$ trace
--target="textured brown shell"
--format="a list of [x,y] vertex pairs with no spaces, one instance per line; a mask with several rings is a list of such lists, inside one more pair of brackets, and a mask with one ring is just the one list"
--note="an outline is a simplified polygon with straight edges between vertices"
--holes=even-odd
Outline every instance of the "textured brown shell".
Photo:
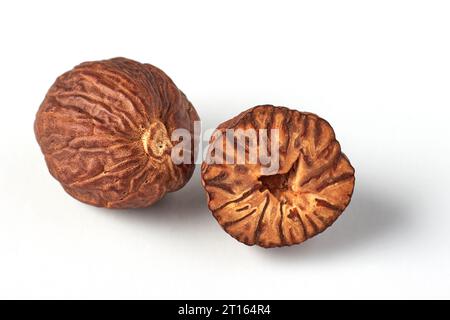
[[59,77],[49,90],[37,114],[35,122],[35,135],[43,153],[50,172],[70,195],[83,202],[97,206],[115,208],[146,207],[158,200],[166,193],[174,191],[185,185],[192,175],[195,166],[193,159],[191,164],[173,165],[170,155],[173,144],[170,140],[173,129],[182,128],[189,130],[192,135],[192,148],[197,139],[193,133],[194,121],[199,119],[195,110],[185,96],[165,73],[156,67],[123,58],[115,58],[110,60],[83,63]]
[[[313,114],[269,105],[253,107],[219,126],[218,130],[222,132],[226,129],[279,129],[279,142],[280,156],[278,173],[266,176],[261,173],[261,164],[208,164],[202,163],[202,182],[208,196],[208,205],[214,216],[225,231],[238,240],[248,245],[258,245],[264,247],[274,247],[291,245],[300,243],[323,231],[335,221],[350,202],[354,186],[354,170],[346,156],[342,153],[332,128],[328,122]],[[214,135],[210,142],[210,153],[215,139]]]

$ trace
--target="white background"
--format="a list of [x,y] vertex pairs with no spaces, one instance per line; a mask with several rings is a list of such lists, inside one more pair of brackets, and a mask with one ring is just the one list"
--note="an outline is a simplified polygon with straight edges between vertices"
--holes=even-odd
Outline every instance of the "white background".
[[[0,298],[266,298],[270,299],[333,298],[450,298],[450,145],[449,141],[450,75],[450,5],[448,1],[169,1],[152,2],[114,1],[41,1],[2,2],[0,6]],[[33,125],[35,114],[46,92],[57,76],[83,61],[109,58],[123,56],[156,65],[168,73],[196,107],[206,127],[212,127],[254,105],[268,103],[313,112],[329,120],[357,172],[357,183],[352,203],[338,221],[324,233],[299,246],[270,250],[242,245],[223,232],[207,208],[198,170],[187,186],[149,208],[140,210],[108,210],[87,206],[71,198],[49,174],[34,136]]]

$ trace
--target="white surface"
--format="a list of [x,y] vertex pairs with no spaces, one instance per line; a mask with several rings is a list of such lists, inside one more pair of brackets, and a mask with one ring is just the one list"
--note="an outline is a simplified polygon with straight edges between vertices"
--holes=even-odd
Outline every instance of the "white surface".
[[[100,2],[13,1],[0,3],[0,86],[1,90],[0,165],[0,298],[395,298],[450,298],[449,116],[450,112],[450,5],[448,1],[311,1],[305,2],[227,1],[220,4],[214,1]],[[251,106],[268,103],[314,112],[329,120],[357,172],[357,183],[352,203],[340,219],[323,234],[296,247],[268,250],[242,245],[223,232],[206,207],[198,172],[185,188],[146,210],[114,211],[87,206],[71,198],[49,174],[33,134],[34,116],[47,90],[58,75],[83,61],[115,57],[123,56],[154,64],[167,72],[195,105],[206,127],[214,126]]]

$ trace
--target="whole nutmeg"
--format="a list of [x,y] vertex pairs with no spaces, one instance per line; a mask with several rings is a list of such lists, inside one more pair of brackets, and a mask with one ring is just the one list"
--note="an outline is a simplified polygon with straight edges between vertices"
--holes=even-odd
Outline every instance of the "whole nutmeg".
[[[313,114],[270,105],[265,105],[252,108],[221,124],[211,139],[206,160],[202,165],[202,183],[207,193],[208,205],[214,216],[226,232],[239,241],[249,245],[258,245],[264,247],[273,247],[286,246],[300,243],[323,231],[337,219],[350,202],[355,182],[354,170],[348,159],[342,152],[333,130],[328,122]],[[227,132],[235,133],[228,136]]]
[[[59,77],[49,90],[37,113],[34,127],[37,140],[43,153],[50,172],[62,185],[65,190],[76,199],[92,205],[111,208],[133,208],[149,206],[161,198],[168,192],[178,190],[187,183],[194,171],[194,145],[198,142],[194,132],[194,122],[199,118],[193,106],[163,71],[149,64],[144,64],[124,58],[115,58],[108,60],[82,63]],[[171,150],[177,144],[171,141],[171,133],[177,129],[185,129],[191,133],[190,147],[181,152],[190,153],[191,163],[174,164],[171,160]]]

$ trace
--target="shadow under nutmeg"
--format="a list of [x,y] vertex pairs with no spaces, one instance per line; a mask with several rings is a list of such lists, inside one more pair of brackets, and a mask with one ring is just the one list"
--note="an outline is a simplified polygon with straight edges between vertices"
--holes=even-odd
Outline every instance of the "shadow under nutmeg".
[[177,191],[166,194],[163,198],[149,207],[136,209],[101,209],[106,214],[112,216],[117,219],[133,223],[146,224],[150,225],[154,227],[164,225],[176,229],[184,229],[195,228],[195,226],[201,225],[203,220],[210,218],[206,202],[206,196],[200,181],[200,167],[198,164],[192,177],[184,187]]

